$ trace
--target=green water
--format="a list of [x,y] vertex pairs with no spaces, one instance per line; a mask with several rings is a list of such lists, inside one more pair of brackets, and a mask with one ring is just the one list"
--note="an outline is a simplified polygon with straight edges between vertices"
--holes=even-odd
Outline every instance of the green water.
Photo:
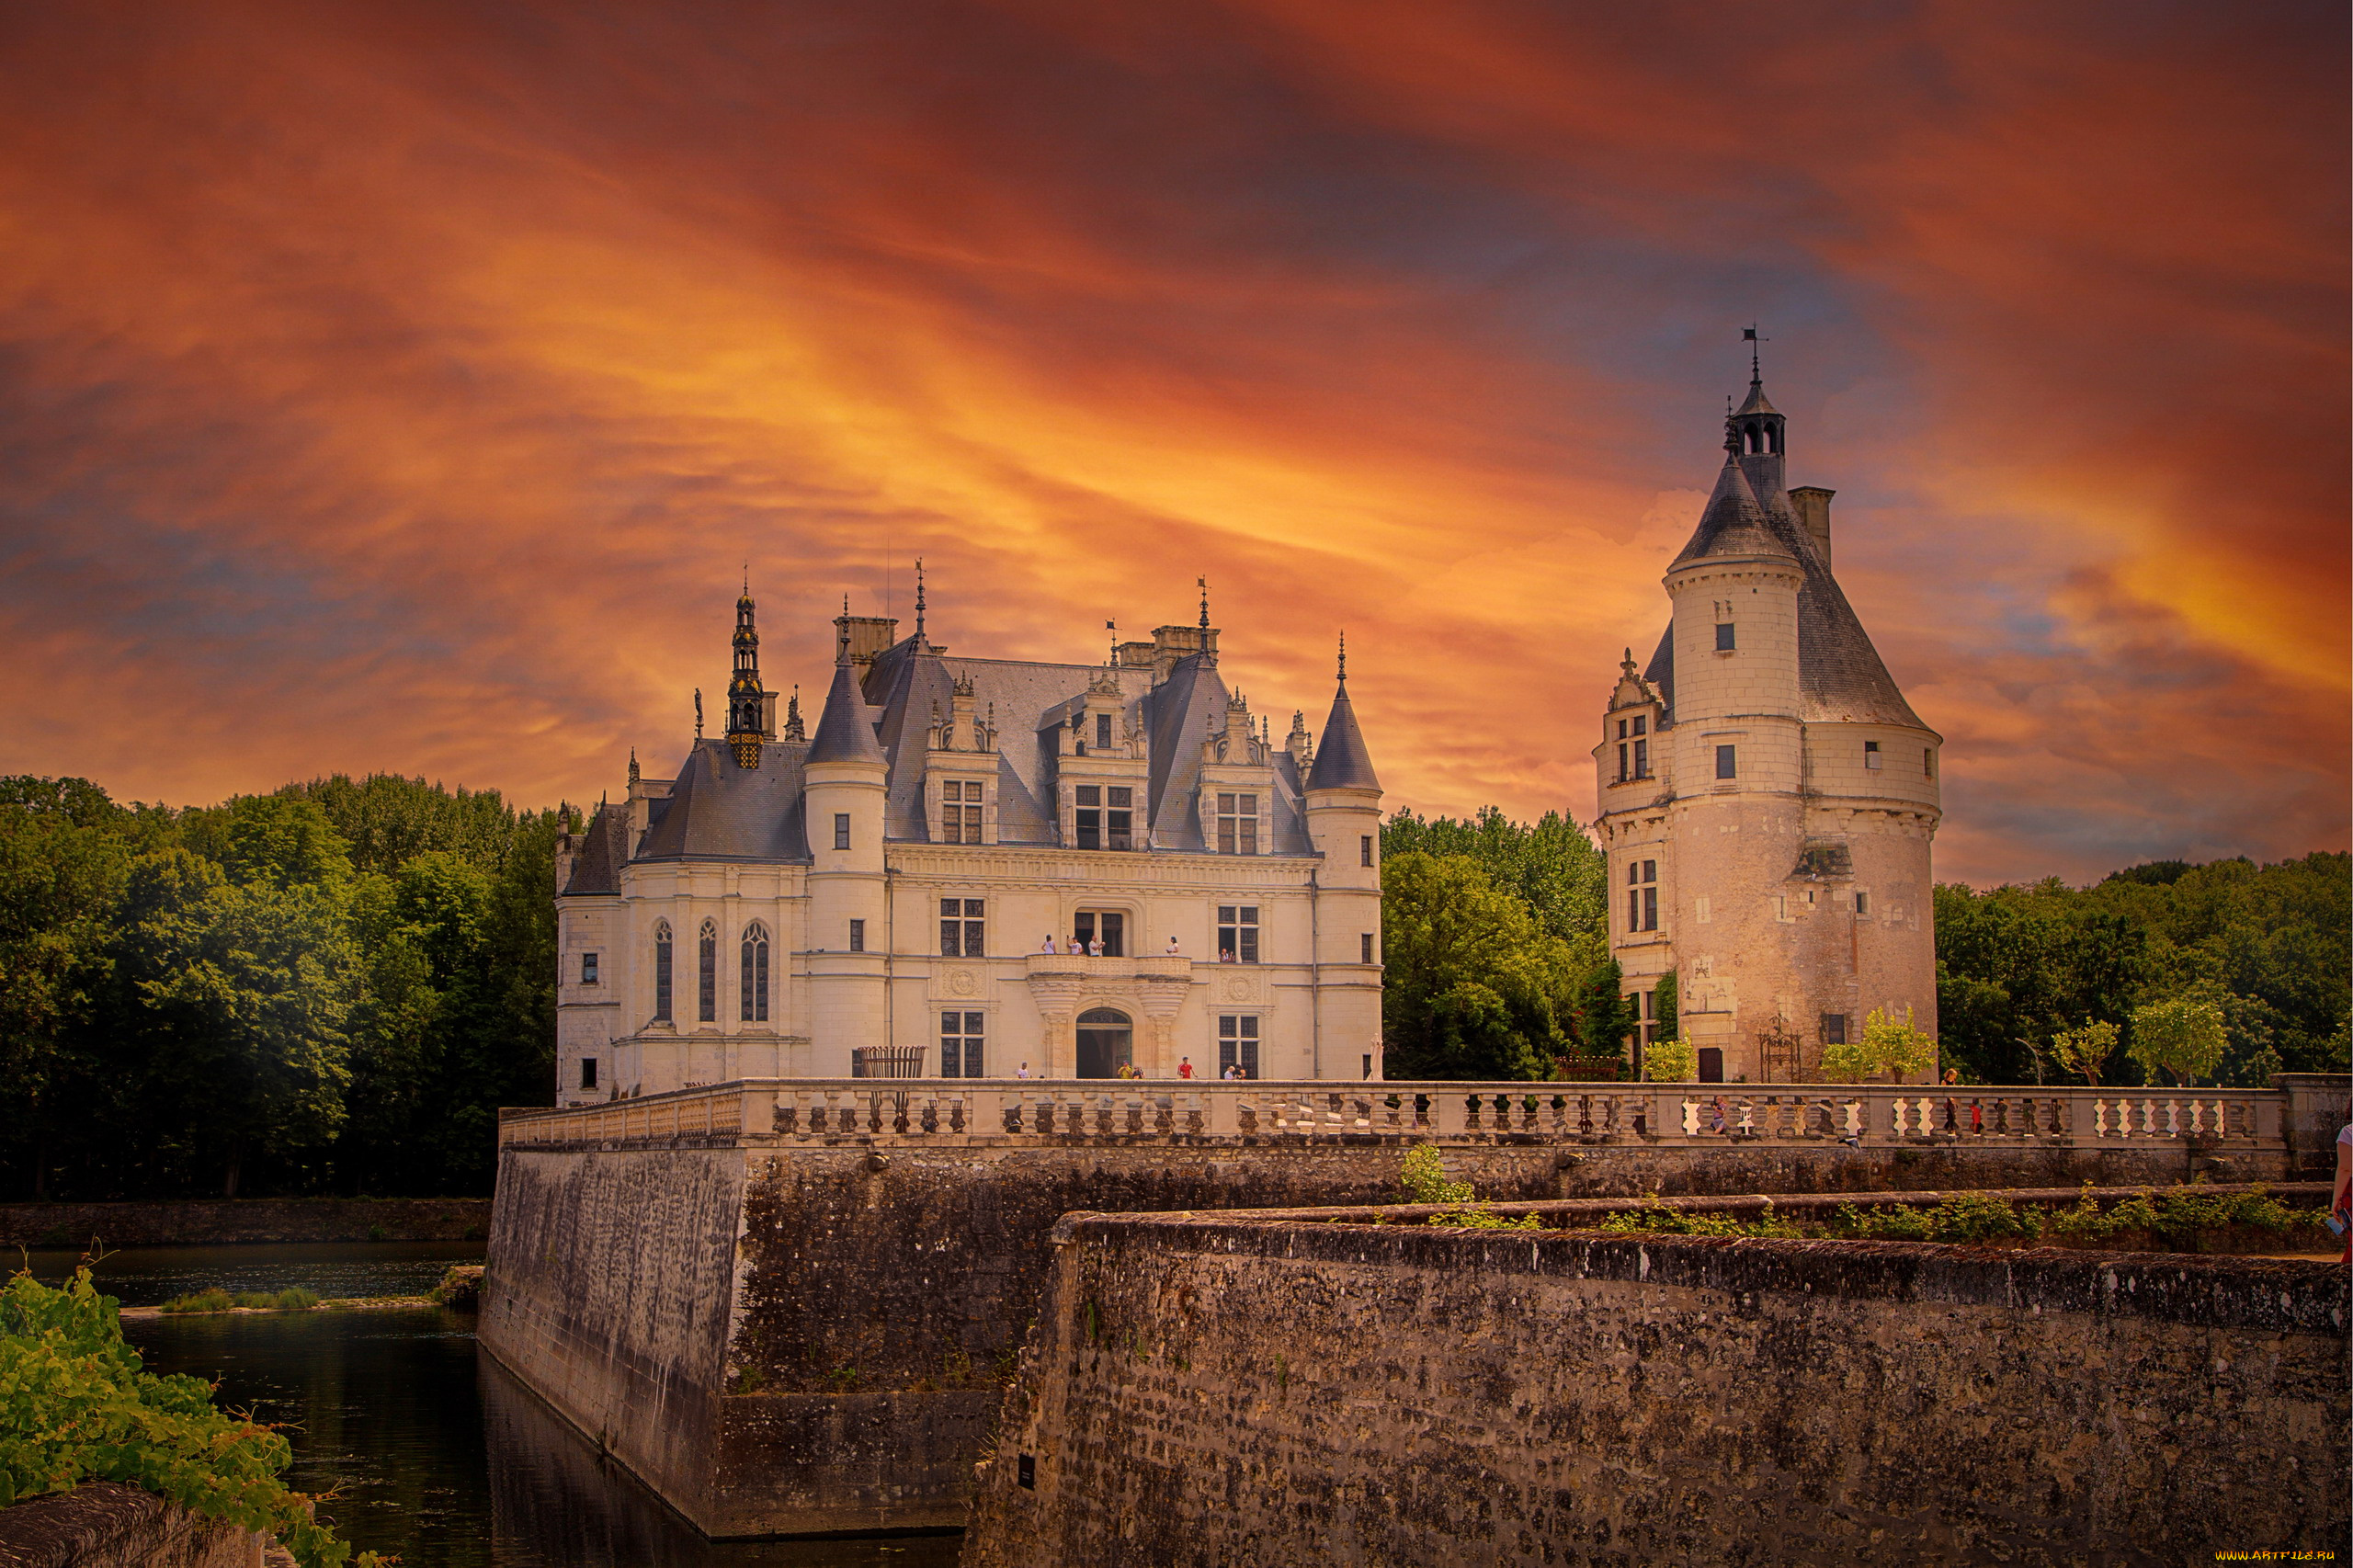
[[[710,1543],[578,1437],[476,1347],[472,1315],[429,1307],[361,1312],[169,1317],[126,1322],[125,1334],[154,1372],[188,1372],[218,1381],[222,1403],[286,1426],[296,1457],[289,1483],[301,1490],[336,1494],[320,1511],[359,1546],[399,1554],[409,1568],[949,1568],[960,1544],[953,1537],[807,1542]],[[482,1244],[392,1243],[135,1249],[113,1255],[98,1267],[100,1288],[128,1305],[148,1305],[212,1285],[236,1291],[303,1286],[324,1296],[422,1294],[452,1262],[480,1262]],[[52,1280],[71,1271],[73,1254],[31,1254],[36,1275]]]

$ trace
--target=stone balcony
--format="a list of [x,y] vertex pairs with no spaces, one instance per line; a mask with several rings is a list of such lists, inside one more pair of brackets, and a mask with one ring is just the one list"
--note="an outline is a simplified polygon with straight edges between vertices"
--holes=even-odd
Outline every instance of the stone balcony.
[[1036,952],[1026,956],[1027,973],[1030,976],[1068,976],[1100,979],[1190,980],[1196,960],[1188,955],[1163,955],[1106,957]]

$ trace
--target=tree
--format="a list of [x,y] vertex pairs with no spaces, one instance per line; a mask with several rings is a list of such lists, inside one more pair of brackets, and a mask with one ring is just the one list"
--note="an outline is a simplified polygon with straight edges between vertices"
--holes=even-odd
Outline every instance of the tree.
[[1859,1040],[1824,1046],[1820,1066],[1824,1076],[1832,1082],[1859,1083],[1886,1073],[1909,1074],[1934,1065],[1938,1057],[1937,1041],[1915,1026],[1910,1008],[1901,1021],[1892,1018],[1884,1009],[1872,1009]]
[[1574,1024],[1576,1035],[1586,1054],[1624,1056],[1627,1040],[1640,1026],[1635,1000],[1624,994],[1622,971],[1616,960],[1607,960],[1588,971],[1579,989]]
[[1565,944],[1541,928],[1523,901],[1497,888],[1472,858],[1406,851],[1386,860],[1383,878],[1384,1032],[1389,1074],[1398,1078],[1532,1078],[1543,1076],[1568,1040],[1562,1025],[1577,975]]
[[2222,1057],[2227,1041],[2222,1006],[2211,997],[2187,996],[2155,1002],[2134,1010],[2131,1016],[2131,1040],[2127,1053],[2153,1076],[2159,1069],[2171,1074],[2178,1085],[2188,1085],[2200,1076],[2211,1076]]
[[2088,1085],[2097,1086],[2106,1065],[2114,1053],[2120,1038],[2117,1025],[2104,1020],[2091,1020],[2075,1028],[2062,1031],[2052,1038],[2051,1053],[2063,1071],[2084,1075]]
[[1643,1076],[1645,1081],[1665,1082],[1696,1082],[1698,1062],[1696,1050],[1688,1040],[1679,1039],[1656,1040],[1643,1050]]
[[1679,1017],[1679,988],[1676,971],[1670,970],[1660,978],[1654,992],[1657,1038],[1660,1041],[1680,1038]]

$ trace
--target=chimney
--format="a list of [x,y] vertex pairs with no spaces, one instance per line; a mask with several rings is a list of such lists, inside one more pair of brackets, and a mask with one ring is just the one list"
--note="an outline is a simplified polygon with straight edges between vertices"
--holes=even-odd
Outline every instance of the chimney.
[[762,693],[762,740],[773,744],[777,739],[777,719],[778,693],[769,691]]
[[1835,491],[1822,487],[1806,486],[1791,489],[1788,494],[1800,519],[1820,551],[1825,567],[1830,566],[1832,551],[1829,509]]
[[836,629],[847,635],[849,662],[855,665],[870,665],[878,653],[895,644],[895,618],[845,616],[835,618]]

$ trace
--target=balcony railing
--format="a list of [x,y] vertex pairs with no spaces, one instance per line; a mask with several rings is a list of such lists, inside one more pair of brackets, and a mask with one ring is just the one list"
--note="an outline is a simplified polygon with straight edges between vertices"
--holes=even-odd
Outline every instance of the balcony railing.
[[1389,1142],[1465,1145],[1539,1143],[1707,1147],[1930,1144],[2075,1148],[2196,1146],[2261,1152],[2282,1149],[2286,1093],[2279,1090],[2141,1090],[2032,1087],[1945,1090],[1906,1085],[1735,1086],[1678,1085],[855,1079],[744,1081],[572,1109],[502,1111],[501,1143],[514,1146],[718,1143],[781,1147],[845,1142],[1010,1146],[1105,1141],[1179,1145]]
[[1070,974],[1101,977],[1157,976],[1189,978],[1196,960],[1187,955],[1143,955],[1122,957],[1097,957],[1074,954],[1034,952],[1025,956],[1028,974]]

